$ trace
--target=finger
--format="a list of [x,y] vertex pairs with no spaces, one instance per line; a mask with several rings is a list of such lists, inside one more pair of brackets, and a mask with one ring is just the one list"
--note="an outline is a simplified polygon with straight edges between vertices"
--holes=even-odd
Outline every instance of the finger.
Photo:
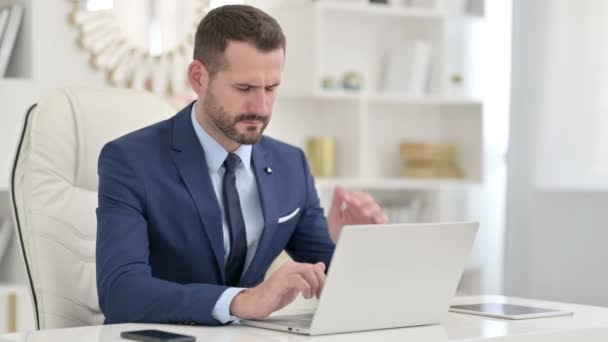
[[357,196],[361,201],[361,205],[357,208],[352,208],[353,210],[352,214],[355,218],[361,222],[368,223],[379,223],[383,222],[383,211],[379,204],[374,200],[372,196],[366,193],[358,193]]
[[374,202],[374,200],[372,196],[368,193],[366,192],[362,192],[358,191],[360,192],[356,192],[356,198],[358,198],[361,202],[365,203],[370,202]]
[[359,197],[356,193],[352,193],[343,201],[346,205],[345,209],[349,208],[348,209],[352,208],[357,209],[361,207],[362,203],[360,196]]
[[321,262],[320,262],[314,265],[314,272],[319,284],[317,291],[315,294],[317,298],[320,298],[322,291],[324,287],[326,277],[325,270],[325,265]]
[[307,267],[299,272],[299,274],[308,284],[310,288],[310,297],[314,296],[318,291],[319,283],[319,282],[315,273],[315,269],[314,265],[307,265],[310,267]]
[[381,214],[381,209],[378,207],[369,206],[357,209],[353,209],[349,210],[349,212],[354,221],[360,224],[373,223],[374,216]]
[[377,218],[380,219],[382,218],[384,213],[382,209],[378,204],[375,203],[369,207],[369,216],[372,220]]
[[290,274],[295,272],[298,267],[299,267],[299,263],[296,262],[292,260],[287,260],[289,261],[284,262],[275,273],[275,274],[279,275],[279,274],[284,276],[285,277],[289,277]]
[[309,299],[312,297],[312,294],[310,286],[308,282],[299,274],[293,274],[291,278],[290,285],[293,288],[297,289],[302,294],[304,298]]
[[331,206],[333,210],[341,210],[343,203],[349,202],[348,201],[350,196],[348,196],[345,190],[342,186],[337,186],[334,191],[333,197],[332,201]]
[[388,219],[387,215],[383,212],[379,212],[381,213],[375,215],[373,218],[374,223],[377,224],[384,224],[388,223]]

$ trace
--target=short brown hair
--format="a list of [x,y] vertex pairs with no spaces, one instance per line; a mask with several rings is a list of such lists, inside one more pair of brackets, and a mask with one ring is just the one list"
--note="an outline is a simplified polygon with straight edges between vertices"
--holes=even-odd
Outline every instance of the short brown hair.
[[251,42],[260,51],[267,52],[282,48],[285,52],[286,40],[280,25],[275,19],[260,9],[246,5],[226,5],[211,10],[202,20],[198,26],[196,33],[193,58],[204,64],[211,76],[224,67],[224,60],[223,55],[230,40]]

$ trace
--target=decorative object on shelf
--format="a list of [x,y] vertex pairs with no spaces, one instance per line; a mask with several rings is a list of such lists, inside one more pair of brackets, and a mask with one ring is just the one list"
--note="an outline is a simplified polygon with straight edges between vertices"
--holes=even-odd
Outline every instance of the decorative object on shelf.
[[7,332],[12,333],[18,332],[17,331],[18,324],[17,319],[17,296],[14,292],[13,294],[9,294],[7,299],[8,303],[8,317]]
[[184,0],[180,1],[166,0],[124,0],[120,1],[104,0],[74,0],[74,9],[70,16],[71,21],[80,31],[79,44],[91,54],[91,63],[94,67],[107,72],[109,81],[116,85],[150,90],[160,94],[176,94],[186,89],[186,71],[193,49],[194,36],[198,23],[210,8],[210,0]]
[[348,71],[343,74],[342,79],[342,87],[347,90],[355,90],[357,91],[362,90],[363,86],[363,77],[361,73],[356,71]]
[[324,75],[322,79],[322,89],[327,90],[332,90],[337,88],[337,83],[336,78],[330,75]]
[[463,178],[463,174],[456,161],[457,148],[454,144],[404,141],[400,146],[400,154],[405,166],[403,172],[403,177],[422,178]]
[[453,87],[461,87],[463,82],[462,75],[459,73],[455,73],[450,76],[450,82]]
[[0,283],[0,335],[10,333],[14,333],[18,331],[18,328],[23,328],[23,326],[19,326],[18,316],[24,316],[18,312],[22,309],[22,305],[18,305],[18,294],[19,296],[26,291],[21,291],[14,285],[10,283]]
[[457,86],[458,87],[462,86],[462,75],[457,73],[451,75],[450,78],[450,82],[453,86]]
[[335,140],[330,137],[315,137],[307,140],[306,145],[306,152],[312,175],[316,177],[333,177],[335,173]]
[[408,95],[421,96],[428,93],[429,83],[431,68],[431,47],[429,43],[421,40],[413,41],[401,41],[394,44],[387,56],[387,60],[384,66],[384,74],[383,91],[390,93],[400,93]]
[[0,9],[0,78],[5,76],[8,65],[19,30],[19,29],[23,15],[24,9],[22,5],[16,3],[7,8]]
[[447,75],[448,81],[446,85],[446,89],[445,92],[446,96],[459,97],[465,97],[465,91],[464,80],[461,72],[455,71]]

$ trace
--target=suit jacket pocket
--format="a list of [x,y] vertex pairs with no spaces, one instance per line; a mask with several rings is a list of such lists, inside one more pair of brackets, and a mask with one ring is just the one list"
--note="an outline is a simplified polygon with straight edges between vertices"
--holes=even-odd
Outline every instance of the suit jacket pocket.
[[300,209],[299,207],[294,210],[294,211],[287,215],[279,218],[278,221],[279,224],[286,222],[293,218],[299,213]]

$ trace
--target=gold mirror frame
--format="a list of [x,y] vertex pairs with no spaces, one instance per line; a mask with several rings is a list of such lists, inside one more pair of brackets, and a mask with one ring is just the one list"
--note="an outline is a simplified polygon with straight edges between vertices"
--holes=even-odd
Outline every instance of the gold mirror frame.
[[73,0],[73,10],[70,14],[70,22],[79,29],[78,44],[91,54],[90,62],[93,67],[106,72],[109,82],[116,86],[128,87],[141,90],[145,89],[163,95],[176,95],[187,89],[186,71],[192,57],[194,37],[198,23],[210,9],[210,0],[196,0],[194,20],[190,31],[177,46],[154,56],[147,51],[131,42],[120,30],[112,10],[87,11],[81,9],[80,0]]

